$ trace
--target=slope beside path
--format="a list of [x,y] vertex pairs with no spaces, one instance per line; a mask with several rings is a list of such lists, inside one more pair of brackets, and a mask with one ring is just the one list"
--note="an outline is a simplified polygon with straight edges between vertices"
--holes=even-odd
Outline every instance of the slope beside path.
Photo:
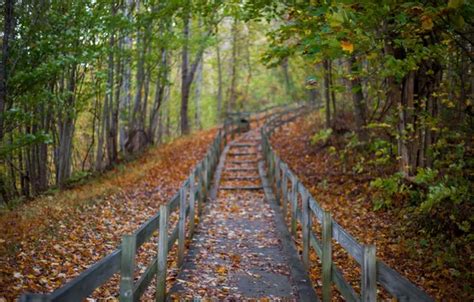
[[[118,167],[87,183],[65,191],[37,198],[14,210],[0,215],[0,301],[15,301],[20,294],[26,291],[35,292],[51,292],[73,278],[117,247],[123,234],[132,232],[159,210],[160,205],[168,201],[176,192],[191,170],[204,156],[210,143],[214,137],[215,130],[195,133],[191,136],[180,138],[170,143],[149,150],[139,159]],[[118,292],[118,277],[113,279],[93,294],[95,298],[111,298]]]

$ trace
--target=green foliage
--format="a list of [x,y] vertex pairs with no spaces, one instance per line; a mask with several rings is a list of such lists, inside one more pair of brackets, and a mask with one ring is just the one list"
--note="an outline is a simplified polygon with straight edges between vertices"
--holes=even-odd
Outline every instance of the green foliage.
[[401,173],[396,173],[391,176],[386,178],[377,178],[370,183],[371,188],[376,190],[373,201],[375,210],[379,210],[385,208],[390,208],[392,205],[395,199],[407,193],[408,188],[403,181],[403,177]]
[[331,136],[333,131],[331,130],[333,129],[329,128],[327,129],[323,129],[313,135],[310,140],[312,145],[321,144],[326,144]]
[[378,138],[374,138],[369,144],[369,151],[375,155],[375,159],[371,160],[370,164],[376,166],[385,166],[391,163],[393,158],[392,149],[392,144],[388,141],[384,139]]
[[380,177],[371,182],[371,188],[375,190],[374,197],[374,209],[390,208],[396,200],[407,200],[413,207],[415,215],[419,218],[421,222],[430,226],[429,228],[433,233],[441,229],[454,231],[458,230],[465,233],[469,233],[474,217],[468,210],[472,205],[472,187],[466,179],[453,176],[447,176],[439,177],[439,171],[428,168],[420,168],[411,182],[404,179],[401,173],[397,173],[385,178]]

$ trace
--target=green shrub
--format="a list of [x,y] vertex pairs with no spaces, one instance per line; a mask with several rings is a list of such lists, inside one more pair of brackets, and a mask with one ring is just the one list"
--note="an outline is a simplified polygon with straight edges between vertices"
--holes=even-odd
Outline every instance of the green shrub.
[[394,200],[398,195],[406,193],[408,188],[403,182],[401,173],[396,173],[391,176],[387,178],[377,178],[370,183],[370,187],[375,190],[375,194],[373,202],[374,204],[374,210],[378,210],[384,208],[388,208],[392,206]]
[[326,144],[330,137],[331,137],[332,133],[333,132],[331,128],[327,128],[329,129],[323,129],[316,133],[311,137],[311,144],[313,145],[320,144],[318,143]]

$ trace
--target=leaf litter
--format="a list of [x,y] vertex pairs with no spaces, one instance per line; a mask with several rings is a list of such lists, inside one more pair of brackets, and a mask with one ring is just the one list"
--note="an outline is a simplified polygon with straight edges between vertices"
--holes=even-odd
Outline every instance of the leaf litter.
[[[196,133],[149,150],[140,158],[132,162],[122,165],[87,183],[65,191],[39,197],[10,212],[2,213],[0,217],[0,301],[15,301],[22,292],[50,292],[60,287],[115,249],[120,243],[122,234],[131,233],[158,211],[160,205],[169,201],[197,163],[202,159],[215,134],[215,130]],[[118,278],[116,275],[111,281],[96,291],[91,299],[116,300],[118,291]],[[150,242],[144,244],[138,253],[137,266],[143,272],[148,262],[156,253],[156,243]],[[175,271],[171,270],[170,279]]]

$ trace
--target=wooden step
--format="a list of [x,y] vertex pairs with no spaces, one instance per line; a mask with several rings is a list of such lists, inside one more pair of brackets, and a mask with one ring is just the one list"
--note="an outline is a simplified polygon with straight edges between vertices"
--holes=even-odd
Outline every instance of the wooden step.
[[257,164],[258,162],[258,160],[242,160],[240,161],[229,161],[226,163],[233,164]]
[[229,153],[226,155],[231,156],[248,156],[253,155],[251,156],[255,156],[259,153],[252,152],[254,153],[248,152],[236,152],[232,153]]
[[225,171],[258,171],[258,168],[225,168]]
[[250,148],[257,147],[260,145],[256,144],[247,144],[241,143],[237,143],[232,145],[231,144],[231,149],[232,147],[241,148]]
[[223,176],[224,180],[258,180],[261,178],[258,176]]
[[264,188],[261,186],[245,186],[241,187],[219,187],[220,190],[261,190]]

